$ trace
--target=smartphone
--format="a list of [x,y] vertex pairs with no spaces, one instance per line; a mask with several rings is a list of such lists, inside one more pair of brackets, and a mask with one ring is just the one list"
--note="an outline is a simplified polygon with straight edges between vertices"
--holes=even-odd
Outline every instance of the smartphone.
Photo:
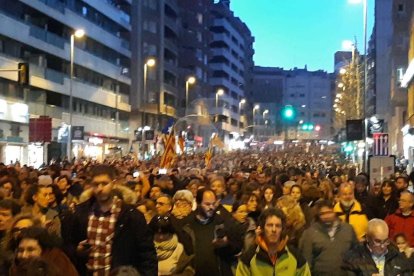
[[134,171],[136,172],[133,172],[133,177],[135,178],[139,177],[140,173],[138,171]]
[[159,169],[159,174],[166,174],[167,173],[167,169]]
[[226,235],[224,227],[224,225],[222,224],[218,225],[216,225],[214,231],[214,238],[217,239],[223,239]]

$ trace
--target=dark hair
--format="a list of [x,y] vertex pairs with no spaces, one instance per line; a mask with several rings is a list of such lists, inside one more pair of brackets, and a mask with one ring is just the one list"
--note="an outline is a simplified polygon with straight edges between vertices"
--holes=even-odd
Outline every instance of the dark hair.
[[3,209],[10,210],[12,214],[12,216],[14,216],[20,213],[21,209],[21,207],[15,200],[11,199],[2,199],[4,200],[0,200],[0,209]]
[[203,199],[204,194],[207,192],[211,192],[216,197],[215,193],[214,192],[214,191],[209,188],[203,188],[197,191],[196,199],[197,205],[200,205]]
[[322,199],[317,201],[314,206],[315,206],[315,214],[314,219],[315,217],[315,221],[319,221],[320,220],[319,217],[320,210],[325,207],[328,208],[333,209],[334,207],[334,203],[330,200],[326,199]]
[[241,201],[241,200],[238,200],[234,201],[234,202],[232,206],[232,213],[235,213],[240,206],[244,205],[246,204]]
[[166,216],[157,216],[153,217],[149,224],[149,226],[155,234],[156,233],[160,233],[164,234],[168,233],[173,234],[175,233],[175,231],[172,224],[171,219],[169,215],[164,215]]
[[60,175],[62,176],[58,176],[56,179],[56,183],[62,179],[66,179],[66,180],[68,184],[68,186],[71,186],[72,184],[72,182],[70,178],[66,175]]
[[39,245],[42,249],[43,250],[47,249],[51,249],[58,246],[57,237],[55,237],[48,233],[46,229],[42,227],[32,226],[33,227],[26,228],[21,231],[21,233],[18,238],[17,245],[24,239],[33,239],[37,241],[38,241]]
[[393,239],[395,243],[397,239],[398,238],[403,238],[406,242],[407,240],[407,236],[405,235],[406,234],[401,232],[396,234],[395,235]]
[[58,268],[51,262],[43,258],[31,258],[29,259],[21,262],[20,261],[18,266],[16,266],[16,272],[9,275],[16,276],[57,276],[61,275],[59,272]]
[[90,171],[91,178],[93,178],[100,175],[108,175],[112,180],[116,178],[117,174],[117,171],[115,167],[110,165],[95,165],[97,166],[93,166]]
[[399,176],[395,178],[395,182],[396,181],[399,179],[403,179],[405,183],[408,183],[409,180],[407,179],[409,178],[403,175],[399,175]]
[[286,235],[288,233],[285,233],[286,227],[286,217],[282,210],[275,208],[268,208],[261,213],[258,219],[258,224],[261,228],[263,232],[266,222],[267,219],[273,216],[275,216],[281,220],[282,224],[282,233],[281,238],[283,239]]
[[39,189],[46,188],[52,188],[53,191],[53,189],[52,185],[43,185],[33,184],[35,185],[31,185],[27,190],[24,198],[27,204],[28,203],[30,205],[34,205],[35,201],[34,203],[33,196],[35,195],[41,190]]

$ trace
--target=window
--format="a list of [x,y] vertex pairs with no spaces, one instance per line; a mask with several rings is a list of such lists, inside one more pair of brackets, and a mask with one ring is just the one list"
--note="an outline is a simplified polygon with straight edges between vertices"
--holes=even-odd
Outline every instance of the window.
[[397,9],[399,14],[400,13],[404,13],[405,11],[405,9],[404,4],[398,4]]
[[201,13],[197,13],[197,20],[200,25],[203,23],[203,15]]
[[304,98],[305,97],[305,93],[304,95],[303,93],[299,95],[300,98]]
[[157,34],[157,23],[155,21],[151,21],[145,20],[143,23],[143,29],[150,32],[155,34],[156,32]]

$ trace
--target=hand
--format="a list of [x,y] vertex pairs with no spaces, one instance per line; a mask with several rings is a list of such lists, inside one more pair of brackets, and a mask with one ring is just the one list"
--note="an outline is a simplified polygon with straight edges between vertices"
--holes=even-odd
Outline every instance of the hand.
[[91,250],[91,246],[88,242],[88,240],[84,240],[80,242],[77,247],[76,250],[79,255],[85,256],[89,255],[89,254]]
[[255,231],[256,236],[258,236],[262,234],[262,231],[260,226],[258,226]]
[[228,243],[228,239],[227,236],[225,236],[222,238],[213,239],[212,243],[215,248],[221,248],[227,246],[229,242]]

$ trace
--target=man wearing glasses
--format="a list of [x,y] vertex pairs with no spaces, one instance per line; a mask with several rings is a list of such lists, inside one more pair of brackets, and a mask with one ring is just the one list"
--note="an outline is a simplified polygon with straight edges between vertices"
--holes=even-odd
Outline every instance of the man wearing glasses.
[[99,165],[92,168],[91,173],[92,178],[91,182],[93,197],[85,202],[78,205],[74,215],[73,224],[69,226],[72,234],[71,241],[66,241],[66,243],[71,243],[76,249],[76,257],[79,271],[81,275],[110,275],[110,271],[119,266],[132,266],[139,271],[140,275],[157,275],[157,258],[154,246],[152,233],[147,225],[143,215],[137,211],[134,207],[126,204],[120,199],[115,196],[113,192],[113,183],[116,176],[116,168],[106,165]]
[[398,250],[395,246],[391,245],[388,238],[389,232],[387,224],[382,219],[373,219],[368,222],[366,241],[362,244],[352,249],[346,253],[343,262],[343,269],[347,271],[349,275],[368,275],[377,276],[398,275],[405,276],[412,275],[410,265],[403,255]]

